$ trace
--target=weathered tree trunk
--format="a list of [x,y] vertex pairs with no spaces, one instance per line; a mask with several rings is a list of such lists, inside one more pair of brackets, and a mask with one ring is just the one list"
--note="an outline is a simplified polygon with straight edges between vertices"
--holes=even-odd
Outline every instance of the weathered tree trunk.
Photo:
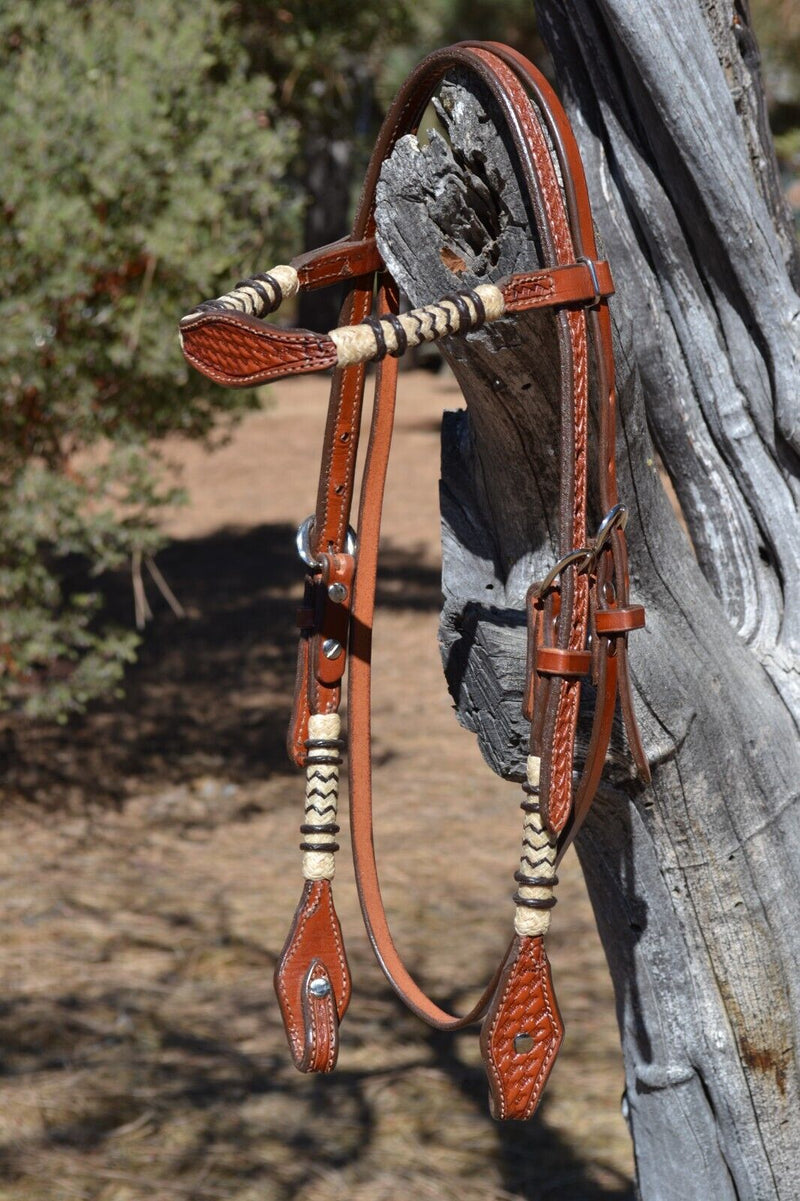
[[[746,11],[723,0],[577,0],[569,5],[539,0],[540,19],[583,152],[599,231],[613,269],[620,411],[619,492],[629,507],[633,595],[647,606],[648,630],[630,638],[637,708],[653,770],[652,788],[635,785],[618,729],[605,780],[577,845],[616,987],[639,1184],[644,1201],[800,1197],[798,1026],[800,1010],[800,599],[800,526],[798,500],[800,303],[790,281],[797,254],[781,204]],[[442,497],[445,599],[440,632],[447,675],[462,723],[476,732],[487,760],[504,776],[521,779],[528,733],[519,711],[524,659],[523,593],[556,559],[557,480],[552,317],[541,312],[501,323],[445,350],[468,401],[468,414],[447,417],[444,434]],[[451,144],[434,135],[426,147],[404,138],[384,170],[378,216],[383,253],[413,304],[427,303],[455,286],[440,251],[446,246],[468,263],[460,283],[473,284],[530,266],[536,257],[505,143],[479,115],[492,104],[456,81],[443,92],[440,115]],[[693,541],[690,547],[660,483],[651,436],[674,483]]]

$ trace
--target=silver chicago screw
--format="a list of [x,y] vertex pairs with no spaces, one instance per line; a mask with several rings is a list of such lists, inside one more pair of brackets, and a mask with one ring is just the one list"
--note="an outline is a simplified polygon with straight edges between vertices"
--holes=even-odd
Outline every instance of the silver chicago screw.
[[347,589],[345,585],[340,582],[335,582],[328,587],[328,597],[335,603],[341,603],[347,598]]
[[341,643],[334,639],[329,638],[323,642],[322,651],[325,657],[330,660],[336,660],[341,654],[343,649]]
[[328,996],[332,991],[330,982],[324,978],[317,978],[310,981],[308,988],[309,992],[316,997],[320,998]]

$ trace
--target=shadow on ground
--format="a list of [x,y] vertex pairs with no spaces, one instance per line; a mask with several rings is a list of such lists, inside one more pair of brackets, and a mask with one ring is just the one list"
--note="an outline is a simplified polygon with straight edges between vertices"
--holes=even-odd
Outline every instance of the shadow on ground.
[[[175,543],[158,562],[190,615],[180,621],[153,595],[155,614],[123,700],[97,708],[68,727],[14,728],[6,746],[8,780],[24,803],[6,827],[0,1034],[0,1197],[23,1201],[213,1201],[513,1201],[633,1201],[633,1191],[603,1143],[603,1162],[584,1163],[574,1148],[586,1145],[561,1117],[556,1128],[548,1096],[531,1124],[496,1124],[489,1117],[474,1030],[453,1038],[426,1030],[387,991],[362,936],[346,934],[357,993],[350,1008],[339,1068],[332,1078],[303,1078],[290,1066],[270,981],[287,917],[270,912],[270,884],[297,853],[269,843],[282,818],[277,809],[296,802],[296,778],[282,748],[295,656],[294,612],[302,583],[291,528],[274,525]],[[382,558],[381,604],[390,609],[434,612],[440,604],[438,572],[389,546]],[[158,805],[192,785],[223,775],[233,801],[224,807],[225,788],[212,793],[207,823],[160,821]],[[477,976],[488,975],[498,933],[478,899],[469,937]],[[119,621],[130,622],[130,583],[121,577],[106,582],[109,611]],[[268,784],[292,776],[292,791]],[[447,973],[447,946],[436,953]]]
[[[71,1100],[44,1103],[40,1134],[0,1145],[0,1187],[18,1185],[17,1197],[38,1197],[33,1181],[55,1181],[69,1162],[76,1197],[121,1197],[257,1198],[262,1201],[430,1199],[517,1198],[526,1201],[635,1201],[630,1183],[609,1169],[594,1178],[548,1122],[548,1098],[532,1122],[497,1124],[486,1116],[486,1083],[481,1068],[465,1064],[459,1054],[470,1035],[456,1040],[422,1031],[382,993],[366,998],[362,1008],[381,1008],[395,1018],[392,1031],[377,1032],[359,1016],[347,1027],[350,1045],[371,1039],[374,1064],[341,1065],[333,1077],[303,1078],[287,1066],[283,1048],[263,1055],[241,1049],[274,1008],[257,992],[211,992],[187,1009],[179,988],[174,1003],[132,989],[93,996],[15,997],[0,1009],[0,1030],[9,1054],[4,1067],[5,1080],[18,1088],[27,1078],[72,1081]],[[242,960],[254,965],[252,948]],[[114,1182],[131,1190],[112,1191]]]
[[[72,720],[67,727],[11,721],[7,726],[0,765],[11,792],[53,808],[83,801],[121,802],[132,790],[181,783],[223,768],[230,779],[241,781],[291,771],[283,748],[290,692],[293,686],[297,640],[295,614],[302,595],[302,567],[294,547],[295,530],[285,525],[264,525],[241,532],[225,530],[205,538],[176,542],[159,557],[159,566],[186,610],[186,618],[175,617],[152,584],[147,591],[156,617],[145,629],[138,662],[127,674],[124,697],[116,702],[95,705],[89,714]],[[386,608],[434,611],[440,606],[439,572],[420,564],[418,557],[388,546],[382,554],[379,603]],[[120,574],[104,578],[105,614],[119,625],[132,626],[133,598],[130,577]],[[76,588],[88,586],[77,570],[70,582]]]

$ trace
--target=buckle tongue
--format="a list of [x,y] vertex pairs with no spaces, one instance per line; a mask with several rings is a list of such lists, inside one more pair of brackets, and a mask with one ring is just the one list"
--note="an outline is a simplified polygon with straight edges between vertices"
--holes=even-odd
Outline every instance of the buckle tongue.
[[541,597],[551,588],[560,575],[570,566],[576,566],[577,572],[583,572],[594,566],[607,543],[613,531],[617,528],[624,530],[627,525],[629,514],[625,504],[619,503],[612,507],[601,521],[592,545],[574,549],[565,554],[551,569],[542,582],[536,585],[536,596]]

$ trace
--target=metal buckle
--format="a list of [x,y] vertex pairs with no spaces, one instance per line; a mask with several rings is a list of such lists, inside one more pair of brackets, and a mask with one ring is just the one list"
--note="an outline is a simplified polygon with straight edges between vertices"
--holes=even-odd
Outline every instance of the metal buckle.
[[626,529],[629,517],[629,512],[624,504],[618,503],[611,508],[602,520],[598,528],[593,544],[593,554],[596,561],[615,528],[619,528],[622,532]]
[[586,570],[593,561],[594,557],[594,551],[586,546],[582,548],[574,549],[566,554],[553,566],[536,590],[541,597],[554,583],[564,570],[571,566],[576,565],[578,571]]
[[597,562],[614,529],[619,528],[624,531],[627,525],[629,514],[625,505],[619,502],[609,510],[600,523],[592,546],[573,549],[565,555],[553,566],[537,589],[538,596],[542,596],[568,567],[575,566],[578,572],[586,571]]
[[[311,538],[315,521],[315,514],[311,513],[298,527],[295,540],[298,554],[301,560],[312,569],[321,568],[321,563],[313,554],[311,548]],[[345,553],[354,557],[357,547],[357,536],[352,527],[348,525],[345,544]]]

